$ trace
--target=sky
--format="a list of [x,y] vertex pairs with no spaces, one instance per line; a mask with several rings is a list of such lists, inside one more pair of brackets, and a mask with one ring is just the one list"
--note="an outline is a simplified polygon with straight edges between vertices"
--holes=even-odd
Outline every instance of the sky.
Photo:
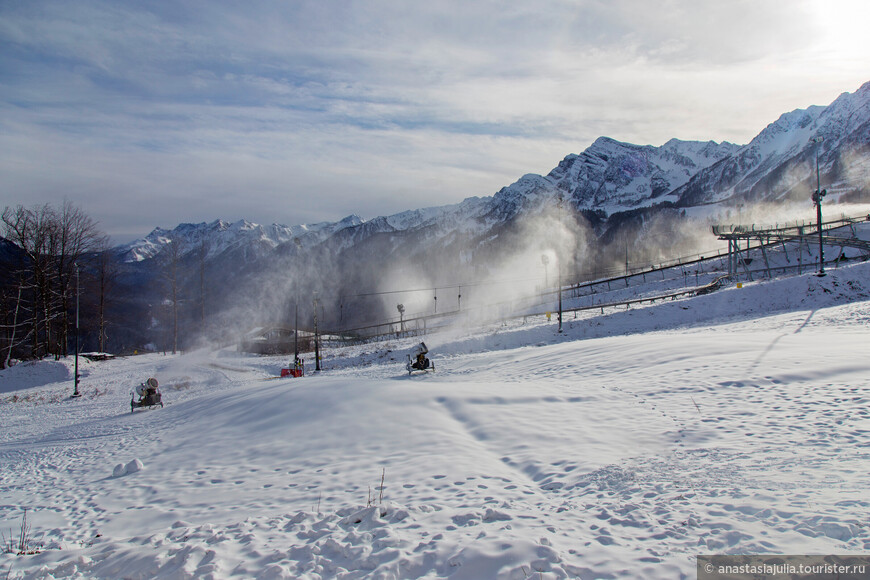
[[547,174],[567,154],[580,153],[600,135],[638,144],[661,145],[671,138],[746,143],[784,112],[828,103],[870,80],[870,39],[863,27],[870,19],[870,4],[863,0],[716,0],[540,0],[536,2],[441,0],[437,2],[225,0],[0,0],[0,206],[76,203],[118,244],[142,237],[155,228],[225,219],[289,225],[335,221],[353,213],[365,219],[412,209],[456,203],[470,196],[489,196],[528,173]]

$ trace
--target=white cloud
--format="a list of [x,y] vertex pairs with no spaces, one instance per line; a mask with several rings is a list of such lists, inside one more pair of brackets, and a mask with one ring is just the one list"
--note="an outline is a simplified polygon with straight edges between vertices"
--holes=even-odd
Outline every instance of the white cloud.
[[638,143],[660,144],[672,137],[746,142],[784,111],[827,102],[865,82],[870,45],[860,27],[869,9],[848,0],[782,2],[771,0],[749,2],[556,0],[536,3],[472,2],[403,3],[387,2],[254,2],[243,5],[221,1],[122,3],[89,0],[74,4],[34,0],[0,7],[0,163],[6,184],[0,192],[0,205],[79,197],[105,226],[120,237],[145,234],[151,226],[218,218],[294,222],[338,219],[351,212],[370,216],[422,206],[455,202],[469,195],[488,195],[527,172],[547,172],[566,154],[579,152],[601,134]]

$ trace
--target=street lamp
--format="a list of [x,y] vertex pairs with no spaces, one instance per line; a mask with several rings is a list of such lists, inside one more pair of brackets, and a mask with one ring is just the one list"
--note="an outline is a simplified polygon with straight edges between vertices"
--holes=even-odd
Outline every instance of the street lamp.
[[397,305],[397,309],[400,315],[400,332],[404,333],[404,328],[403,317],[405,310],[405,306],[401,303]]
[[[817,225],[819,241],[819,269],[818,276],[823,277],[826,275],[824,269],[823,240],[822,223],[822,214],[821,209],[822,199],[826,194],[826,190],[821,190],[820,185],[819,152],[819,147],[817,146],[816,150],[817,190],[812,194],[812,198],[817,210]],[[817,144],[823,141],[823,137],[815,137],[812,141]]]

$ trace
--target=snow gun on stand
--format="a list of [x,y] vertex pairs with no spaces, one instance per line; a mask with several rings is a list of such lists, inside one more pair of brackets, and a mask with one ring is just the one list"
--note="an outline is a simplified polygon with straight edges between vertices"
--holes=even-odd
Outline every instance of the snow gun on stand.
[[281,370],[280,377],[288,377],[299,378],[304,376],[304,360],[297,357],[292,365],[287,368],[282,368]]
[[412,348],[407,354],[406,368],[408,371],[409,375],[416,371],[428,372],[430,370],[434,372],[435,367],[425,355],[429,352],[427,346],[422,342],[419,344]]
[[[163,407],[162,398],[159,388],[158,381],[154,378],[149,378],[147,381],[137,386],[131,394],[131,414],[138,408],[142,408],[158,406]],[[137,394],[139,398],[136,401]]]

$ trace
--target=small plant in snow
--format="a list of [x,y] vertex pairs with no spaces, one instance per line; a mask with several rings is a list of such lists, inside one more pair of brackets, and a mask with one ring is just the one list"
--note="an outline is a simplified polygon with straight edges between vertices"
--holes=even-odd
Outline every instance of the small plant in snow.
[[3,552],[18,555],[33,555],[41,552],[42,544],[35,543],[31,531],[31,527],[27,520],[27,509],[25,508],[19,531],[16,538],[11,529],[9,538],[2,534],[0,534],[2,540]]
[[[379,491],[377,499],[377,504],[382,505],[383,501],[383,497],[385,486],[384,484],[385,480],[385,468],[382,468],[382,474],[380,484],[376,489]],[[368,489],[367,507],[370,507],[375,504],[375,496],[373,496],[371,486],[369,486]]]

